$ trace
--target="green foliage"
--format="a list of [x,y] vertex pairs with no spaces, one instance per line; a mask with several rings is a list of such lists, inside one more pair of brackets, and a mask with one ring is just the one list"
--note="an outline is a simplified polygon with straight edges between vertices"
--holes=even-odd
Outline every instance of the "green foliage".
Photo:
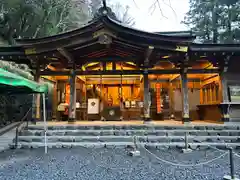
[[202,42],[227,43],[239,42],[239,31],[237,30],[240,22],[240,5],[239,0],[190,0],[190,10],[186,15],[183,23],[189,26],[192,30],[200,33],[199,38]]
[[35,38],[53,35],[79,27],[85,23],[89,20],[88,11],[88,7],[84,1],[80,0],[1,0],[0,5],[0,28],[1,36],[9,42],[7,43],[14,44],[13,38]]
[[[9,45],[14,44],[14,38],[37,38],[54,35],[71,30],[78,28],[82,26],[92,19],[95,14],[102,4],[102,0],[0,0],[0,35]],[[120,21],[124,19],[123,23],[133,25],[133,18],[129,18],[128,9],[114,9],[120,14],[118,18]],[[122,14],[118,12],[122,11]]]
[[120,4],[121,3],[117,3],[113,5],[112,4],[111,8],[114,13],[115,11],[115,14],[118,20],[122,23],[129,26],[134,26],[135,24],[134,18],[130,16],[129,11],[130,6],[129,8],[129,6],[125,6],[125,7]]

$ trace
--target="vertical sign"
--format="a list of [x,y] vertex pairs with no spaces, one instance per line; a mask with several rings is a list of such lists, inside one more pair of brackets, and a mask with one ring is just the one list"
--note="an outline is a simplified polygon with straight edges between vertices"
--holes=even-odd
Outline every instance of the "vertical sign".
[[94,98],[90,98],[89,100],[88,98],[88,114],[99,114],[99,99]]

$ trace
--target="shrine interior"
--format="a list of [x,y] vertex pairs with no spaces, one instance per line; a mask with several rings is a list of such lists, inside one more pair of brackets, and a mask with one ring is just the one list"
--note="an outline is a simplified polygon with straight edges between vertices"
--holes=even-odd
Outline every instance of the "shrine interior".
[[[119,108],[122,120],[138,120],[143,118],[144,85],[143,79],[143,75],[139,74],[129,74],[123,75],[79,75],[76,79],[76,101],[77,105],[76,110],[76,120],[97,120],[101,119],[101,113],[105,107],[117,107]],[[222,93],[220,77],[218,73],[211,73],[207,74],[187,74],[188,84],[187,82],[189,101],[190,119],[193,120],[218,121],[221,117],[221,113],[218,106],[222,100]],[[151,104],[150,111],[152,120],[168,120],[172,119],[177,120],[182,120],[182,95],[181,78],[180,74],[148,74],[151,98]],[[55,107],[61,103],[70,104],[70,91],[69,76],[42,76],[42,78],[57,81],[57,93],[54,101]],[[118,63],[106,63],[106,70],[136,70],[137,66],[131,62],[120,62]],[[99,110],[97,115],[88,115],[88,99],[99,99]],[[101,62],[93,62],[87,63],[82,67],[85,71],[98,71],[103,69],[103,66]],[[191,67],[191,69],[215,68],[213,64],[206,60],[202,60],[194,63]],[[175,65],[167,60],[165,62],[161,60],[153,69],[172,69],[176,68]],[[56,112],[57,118],[61,120],[61,116],[60,113]]]

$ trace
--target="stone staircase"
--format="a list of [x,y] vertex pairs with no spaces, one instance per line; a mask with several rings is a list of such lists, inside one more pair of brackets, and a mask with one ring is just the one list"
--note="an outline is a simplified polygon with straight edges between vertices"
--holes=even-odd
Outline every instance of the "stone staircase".
[[[229,146],[236,148],[240,147],[240,125],[193,125],[186,126],[182,125],[173,125],[169,126],[163,125],[130,125],[121,125],[117,126],[109,125],[90,126],[69,124],[69,125],[48,126],[47,137],[48,147],[57,147],[90,146],[130,146],[134,145],[134,136],[137,136],[137,144],[158,147],[185,147],[185,136],[187,132],[188,146],[193,149],[200,147],[212,146],[224,148],[224,147]],[[29,125],[28,129],[22,129],[19,133],[18,141],[19,148],[35,148],[44,146],[44,127],[41,125]]]

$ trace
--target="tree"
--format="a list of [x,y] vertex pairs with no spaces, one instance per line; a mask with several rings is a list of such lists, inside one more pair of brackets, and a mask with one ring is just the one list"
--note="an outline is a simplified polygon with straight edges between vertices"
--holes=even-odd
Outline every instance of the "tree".
[[219,42],[223,43],[227,42],[233,43],[231,42],[237,41],[235,33],[238,33],[232,28],[238,24],[239,24],[239,5],[238,0],[213,0],[209,1],[205,0],[190,0],[190,10],[186,15],[183,23],[187,25],[194,31],[201,32],[199,39],[203,42],[211,42],[215,43]]
[[[102,0],[1,0],[0,5],[0,36],[10,44],[14,44],[14,38],[36,38],[54,35],[81,27],[93,18],[94,14],[95,14],[102,4]],[[119,9],[115,8],[118,15],[117,19],[118,19],[124,23],[130,25],[134,24],[133,18],[129,16],[129,7],[123,8],[120,4],[113,7],[118,7]]]
[[239,3],[238,5],[238,0],[221,0],[219,1],[222,9],[223,15],[224,16],[221,16],[226,18],[221,18],[222,22],[223,28],[226,29],[221,35],[221,38],[223,42],[231,43],[235,40],[237,40],[234,37],[234,31],[237,23],[238,25],[240,21],[239,15],[240,9]]
[[14,43],[13,39],[17,37],[18,38],[35,38],[53,35],[76,28],[80,26],[85,23],[88,19],[88,9],[84,9],[84,5],[85,1],[81,0],[2,0],[0,4],[1,9],[0,12],[0,28],[1,36],[8,41],[9,45]]
[[121,23],[129,26],[133,26],[135,25],[135,21],[133,17],[129,14],[129,11],[130,7],[128,6],[123,7],[120,3],[118,3],[116,4],[111,7],[113,12],[114,12],[117,18]]
[[[120,3],[116,3],[116,4],[107,5],[109,11],[112,11],[110,12],[109,12],[113,19],[118,21],[123,24],[130,26],[134,26],[135,22],[133,17],[131,17],[130,13],[129,15],[129,11],[130,7],[128,6],[123,7]],[[89,5],[91,14],[94,18],[94,16],[97,17],[99,16],[98,11],[102,4],[102,0],[92,0]]]

